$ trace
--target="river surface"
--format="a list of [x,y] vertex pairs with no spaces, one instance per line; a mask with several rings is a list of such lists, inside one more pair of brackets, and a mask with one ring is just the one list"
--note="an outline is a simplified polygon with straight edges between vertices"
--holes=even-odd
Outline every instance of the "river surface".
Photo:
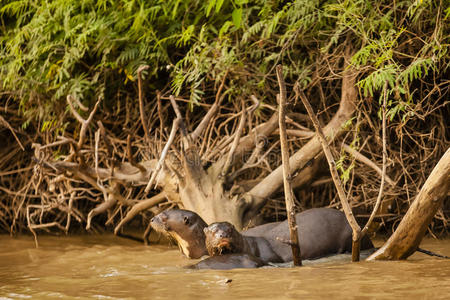
[[[255,269],[215,270],[189,270],[182,267],[198,261],[185,258],[174,246],[164,245],[144,246],[138,243],[110,235],[91,235],[64,237],[39,236],[39,248],[35,248],[33,238],[28,236],[13,238],[0,235],[0,299],[185,299],[450,299],[450,260],[435,258],[419,253],[414,254],[406,261],[385,261],[349,263],[350,255],[341,255],[331,259],[308,262],[302,267],[275,267]],[[426,239],[421,244],[422,248],[450,256],[450,239],[442,240]],[[381,245],[383,241],[376,241],[377,246]]]

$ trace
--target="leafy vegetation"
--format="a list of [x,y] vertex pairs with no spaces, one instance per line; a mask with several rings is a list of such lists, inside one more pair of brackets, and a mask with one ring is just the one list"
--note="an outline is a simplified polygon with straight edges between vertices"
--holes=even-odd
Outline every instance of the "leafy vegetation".
[[[292,1],[142,1],[24,1],[5,1],[0,10],[2,20],[1,61],[2,83],[4,90],[20,91],[21,110],[28,116],[45,119],[54,114],[56,104],[68,94],[90,103],[99,96],[107,98],[136,78],[136,69],[143,64],[151,65],[149,77],[170,81],[177,95],[187,90],[194,104],[198,104],[204,93],[200,87],[204,81],[217,81],[227,68],[241,72],[244,67],[252,73],[251,80],[243,85],[240,81],[238,86],[243,90],[250,90],[256,82],[261,88],[276,63],[285,63],[290,80],[304,80],[305,86],[310,80],[310,72],[319,57],[327,55],[345,38],[350,38],[356,51],[352,59],[353,64],[366,72],[359,84],[367,97],[380,90],[387,79],[391,91],[409,96],[411,82],[448,67],[448,7],[438,1],[401,1],[393,4],[389,1]],[[412,54],[407,47],[412,43],[415,48]],[[156,85],[151,88],[162,88]]]

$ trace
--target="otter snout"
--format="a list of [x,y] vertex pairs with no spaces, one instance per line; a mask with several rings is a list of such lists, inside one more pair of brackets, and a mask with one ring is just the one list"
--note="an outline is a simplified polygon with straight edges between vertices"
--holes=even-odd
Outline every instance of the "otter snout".
[[166,214],[163,212],[153,217],[150,221],[151,226],[157,231],[166,231],[168,230],[167,221],[168,218]]
[[204,228],[204,231],[205,235],[213,239],[216,239],[229,238],[230,236],[231,235],[223,231],[219,230],[211,230],[208,228]]

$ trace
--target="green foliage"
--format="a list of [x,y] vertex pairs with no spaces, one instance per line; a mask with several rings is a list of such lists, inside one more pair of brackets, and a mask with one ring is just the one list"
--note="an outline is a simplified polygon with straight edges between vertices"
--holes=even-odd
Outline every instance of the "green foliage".
[[350,178],[351,173],[355,166],[354,162],[353,160],[349,166],[346,166],[346,164],[345,164],[348,158],[345,154],[342,154],[340,158],[336,161],[336,168],[339,173],[340,173],[340,177],[344,185],[347,183]]
[[105,99],[107,107],[117,104],[111,98],[122,90],[130,91],[139,66],[146,64],[151,67],[147,75],[152,89],[163,89],[167,83],[175,94],[189,97],[192,107],[210,96],[211,88],[219,82],[226,71],[237,75],[229,84],[230,93],[245,97],[259,89],[261,94],[274,99],[264,91],[271,88],[267,76],[274,76],[274,65],[283,63],[287,81],[300,83],[301,87],[308,87],[314,72],[327,66],[316,65],[319,58],[342,55],[343,40],[349,40],[354,47],[353,65],[361,71],[359,85],[365,97],[379,95],[386,81],[389,85],[388,95],[396,95],[391,102],[391,117],[414,108],[414,83],[448,67],[449,27],[448,23],[449,7],[442,7],[442,2],[428,0],[400,1],[332,0],[323,1],[315,0],[277,1],[219,0],[200,1],[196,0],[124,0],[120,1],[102,0],[56,0],[52,1],[34,0],[9,1],[3,1],[0,10],[0,73],[2,90],[14,95],[27,119],[53,120],[59,112],[66,111],[65,97],[70,93],[89,107],[100,97]]
[[[391,120],[399,113],[405,113],[401,119],[414,114],[411,110],[414,106],[412,94],[414,83],[425,78],[431,74],[436,74],[441,63],[448,62],[448,54],[449,24],[444,21],[442,4],[431,1],[416,0],[418,1],[404,1],[398,2],[396,7],[387,6],[383,10],[382,3],[374,7],[368,6],[367,1],[343,1],[331,7],[338,13],[336,17],[357,35],[361,38],[362,46],[352,58],[353,65],[360,69],[371,67],[372,72],[366,72],[364,77],[357,84],[362,89],[364,97],[373,96],[377,93],[382,97],[383,84],[388,83],[387,95],[396,95],[395,100],[390,100],[390,107],[388,114]],[[395,14],[406,11],[402,18]],[[363,10],[364,4],[372,10]],[[420,35],[421,30],[429,31]],[[415,43],[415,47],[407,46]],[[431,31],[433,35],[427,35]],[[376,16],[385,11],[382,15]]]

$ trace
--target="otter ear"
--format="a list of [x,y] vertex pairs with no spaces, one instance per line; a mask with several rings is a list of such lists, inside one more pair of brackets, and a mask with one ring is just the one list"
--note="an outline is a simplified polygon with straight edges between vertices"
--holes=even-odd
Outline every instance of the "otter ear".
[[208,231],[209,230],[208,227],[204,227],[203,230],[204,233],[206,234]]
[[187,225],[190,223],[189,218],[186,216],[185,215],[183,222],[184,220],[184,224]]

